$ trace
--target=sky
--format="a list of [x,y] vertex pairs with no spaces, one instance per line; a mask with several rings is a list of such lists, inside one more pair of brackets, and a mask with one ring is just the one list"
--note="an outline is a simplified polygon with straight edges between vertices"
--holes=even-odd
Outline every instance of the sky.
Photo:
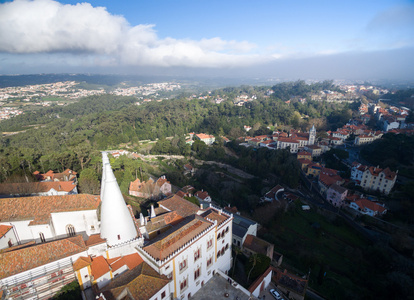
[[0,74],[71,73],[116,73],[206,76],[245,76],[279,78],[316,79],[414,79],[414,0],[350,0],[346,1],[326,0],[282,0],[171,1],[155,0],[147,1],[129,0],[117,1],[109,0],[82,2],[75,1],[29,0],[0,1]]

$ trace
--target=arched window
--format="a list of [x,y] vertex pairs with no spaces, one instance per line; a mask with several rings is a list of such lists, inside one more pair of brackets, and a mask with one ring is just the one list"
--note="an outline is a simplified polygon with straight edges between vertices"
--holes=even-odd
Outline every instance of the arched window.
[[66,231],[68,236],[75,236],[76,234],[76,233],[75,229],[73,225],[67,225],[66,227]]
[[47,241],[46,240],[43,233],[41,231],[39,234],[41,242],[43,243]]

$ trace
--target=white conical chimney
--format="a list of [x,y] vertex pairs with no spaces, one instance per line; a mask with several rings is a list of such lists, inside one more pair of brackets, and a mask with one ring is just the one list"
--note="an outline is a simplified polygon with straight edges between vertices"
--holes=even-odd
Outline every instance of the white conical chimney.
[[140,222],[141,226],[144,226],[145,224],[145,219],[142,213],[140,213]]
[[112,246],[135,239],[137,236],[137,232],[131,215],[126,205],[119,187],[110,165],[109,163],[105,165],[104,174],[105,181],[104,182],[104,188],[102,197],[101,216],[101,238],[106,239],[108,245]]
[[151,218],[155,218],[156,216],[154,208],[154,205],[151,205],[151,216],[150,214]]

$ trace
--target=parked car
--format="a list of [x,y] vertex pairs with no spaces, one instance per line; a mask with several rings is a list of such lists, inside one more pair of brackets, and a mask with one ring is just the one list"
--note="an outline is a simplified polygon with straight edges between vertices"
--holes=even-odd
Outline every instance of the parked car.
[[282,296],[280,294],[277,290],[273,289],[272,289],[269,291],[272,296],[276,299],[279,300],[283,300]]

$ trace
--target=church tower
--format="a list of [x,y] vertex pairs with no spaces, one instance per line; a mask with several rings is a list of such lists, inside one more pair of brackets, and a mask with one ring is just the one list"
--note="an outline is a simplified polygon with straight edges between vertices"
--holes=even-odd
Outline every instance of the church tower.
[[101,199],[102,203],[101,210],[101,238],[106,239],[108,246],[113,246],[136,239],[137,237],[137,233],[135,225],[129,210],[128,210],[117,182],[112,170],[106,153],[103,153],[103,170],[101,192],[102,196]]
[[316,137],[316,130],[314,124],[313,125],[309,132],[309,138],[308,143],[309,145],[313,145],[315,143]]

